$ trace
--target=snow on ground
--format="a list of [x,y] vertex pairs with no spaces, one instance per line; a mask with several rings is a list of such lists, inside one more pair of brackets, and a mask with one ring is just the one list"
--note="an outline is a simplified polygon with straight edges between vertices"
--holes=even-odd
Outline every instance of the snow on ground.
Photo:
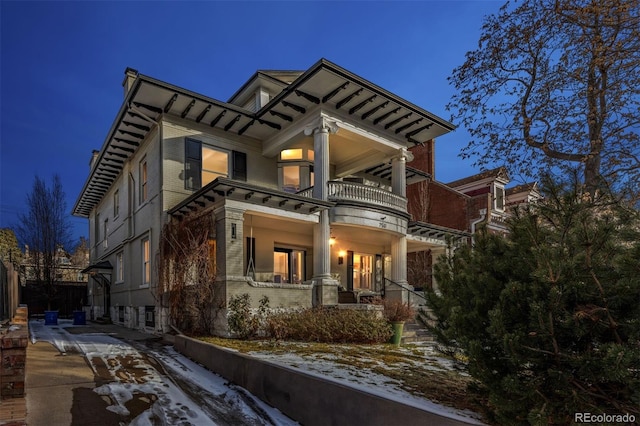
[[[457,409],[439,404],[413,394],[403,389],[399,381],[362,366],[362,364],[376,364],[380,367],[409,370],[413,368],[420,368],[437,371],[454,370],[454,365],[453,361],[439,355],[431,342],[411,344],[410,348],[400,346],[397,350],[406,354],[406,362],[389,366],[376,359],[368,359],[366,353],[362,353],[358,364],[351,365],[338,355],[330,354],[311,354],[299,355],[295,353],[275,353],[267,351],[252,351],[247,354],[276,364],[296,369],[303,372],[339,382],[363,391],[393,400],[450,418],[460,420],[468,423],[481,425],[480,415],[471,411]],[[335,345],[338,349],[341,345]]]
[[[60,326],[45,326],[43,321],[30,321],[31,341],[46,341],[52,344],[61,352],[78,352],[84,354],[96,375],[102,377],[106,383],[93,390],[98,394],[108,396],[113,403],[108,409],[124,416],[131,416],[128,407],[135,398],[149,401],[148,408],[136,415],[129,424],[136,426],[148,426],[160,423],[167,425],[217,425],[230,424],[294,426],[298,424],[276,409],[269,406],[243,389],[227,383],[225,379],[197,364],[175,351],[172,347],[142,342],[126,342],[103,333],[76,332],[70,333],[66,329],[74,327],[70,320],[59,320]],[[357,389],[468,423],[481,424],[480,416],[475,413],[441,405],[402,389],[400,382],[362,366],[367,363],[385,368],[407,369],[420,368],[436,371],[453,370],[453,361],[438,355],[431,343],[398,348],[406,355],[406,361],[389,366],[373,358],[368,359],[364,352],[358,356],[360,363],[351,363],[339,354],[307,353],[303,356],[292,352],[252,351],[249,355],[277,364],[348,385]]]
[[[44,341],[51,343],[62,353],[78,352],[84,354],[94,372],[104,384],[95,388],[94,392],[108,397],[113,403],[107,409],[131,419],[130,424],[136,426],[149,426],[160,423],[166,425],[221,425],[232,424],[263,425],[268,424],[290,426],[298,424],[273,408],[267,405],[243,389],[229,384],[221,377],[207,370],[168,347],[160,345],[148,345],[138,342],[128,343],[103,333],[70,333],[65,329],[74,327],[70,320],[59,320],[59,326],[45,326],[43,321],[30,321],[31,342]],[[136,406],[135,401],[147,408],[139,413],[131,413],[129,407]]]

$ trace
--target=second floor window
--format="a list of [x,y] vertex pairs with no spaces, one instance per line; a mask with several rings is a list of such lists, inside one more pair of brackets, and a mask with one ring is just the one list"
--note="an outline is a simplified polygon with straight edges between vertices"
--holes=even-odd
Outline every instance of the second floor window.
[[246,181],[246,154],[241,152],[231,151],[231,152],[205,144],[200,141],[192,139],[185,139],[185,189],[196,190],[201,188],[219,177],[230,177],[234,179]]
[[505,196],[505,191],[503,187],[495,185],[494,189],[495,207],[496,210],[502,211],[504,210]]
[[298,148],[296,149],[289,149],[281,151],[280,157],[280,161],[278,162],[280,187],[283,191],[293,193],[310,187],[314,185],[314,169],[313,162],[314,154],[312,150]]
[[144,203],[148,198],[148,185],[147,162],[145,158],[140,164],[140,204]]
[[119,197],[119,190],[116,190],[114,193],[113,203],[114,217],[118,217],[119,213],[120,204]]

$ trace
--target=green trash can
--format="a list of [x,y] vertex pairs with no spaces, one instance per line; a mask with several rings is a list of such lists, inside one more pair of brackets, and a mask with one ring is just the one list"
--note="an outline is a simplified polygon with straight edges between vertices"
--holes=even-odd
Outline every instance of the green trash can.
[[404,325],[404,321],[392,321],[391,324],[393,328],[393,334],[390,340],[390,343],[394,344],[395,346],[399,346],[402,338]]

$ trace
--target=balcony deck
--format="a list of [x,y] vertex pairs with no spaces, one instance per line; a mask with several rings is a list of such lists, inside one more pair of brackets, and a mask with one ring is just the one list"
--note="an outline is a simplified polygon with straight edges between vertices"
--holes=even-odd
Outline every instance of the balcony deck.
[[[336,202],[346,201],[347,202],[354,202],[364,204],[369,204],[394,210],[404,213],[407,213],[407,199],[404,197],[383,189],[376,187],[359,183],[340,181],[327,181],[328,189],[328,200]],[[313,187],[298,191],[297,195],[312,198]]]

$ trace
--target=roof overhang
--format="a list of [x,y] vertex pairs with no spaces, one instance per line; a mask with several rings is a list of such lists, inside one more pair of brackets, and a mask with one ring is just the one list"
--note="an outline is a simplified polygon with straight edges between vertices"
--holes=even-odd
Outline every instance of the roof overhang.
[[214,206],[217,203],[224,199],[230,199],[252,204],[305,214],[312,214],[318,211],[328,209],[336,204],[334,203],[262,187],[231,179],[219,177],[168,211],[169,215],[179,218],[185,217],[192,212],[201,211]]
[[320,105],[327,111],[334,110],[386,138],[405,143],[409,146],[425,142],[453,130],[455,126],[439,117],[322,58],[309,69],[294,80],[267,104],[255,113],[236,105],[211,98],[135,72],[135,79],[105,140],[87,180],[72,210],[73,216],[88,217],[93,208],[99,203],[121,173],[125,163],[136,151],[142,142],[153,130],[164,114],[175,116],[237,136],[242,136],[264,141],[271,138]]
[[355,121],[361,122],[385,135],[406,141],[409,146],[423,143],[454,130],[455,126],[443,119],[326,60],[321,59],[260,110],[256,114],[257,118],[267,118],[276,120],[279,124],[284,125],[288,122],[294,122],[308,111],[320,105],[327,110],[334,109],[353,117]]
[[113,269],[113,267],[109,261],[102,261],[90,265],[86,268],[81,271],[81,273],[88,273],[90,274],[95,273],[99,274],[110,273]]
[[408,236],[418,239],[437,241],[445,245],[449,240],[455,244],[471,237],[470,233],[465,231],[439,226],[418,221],[411,221],[408,225],[407,232]]

